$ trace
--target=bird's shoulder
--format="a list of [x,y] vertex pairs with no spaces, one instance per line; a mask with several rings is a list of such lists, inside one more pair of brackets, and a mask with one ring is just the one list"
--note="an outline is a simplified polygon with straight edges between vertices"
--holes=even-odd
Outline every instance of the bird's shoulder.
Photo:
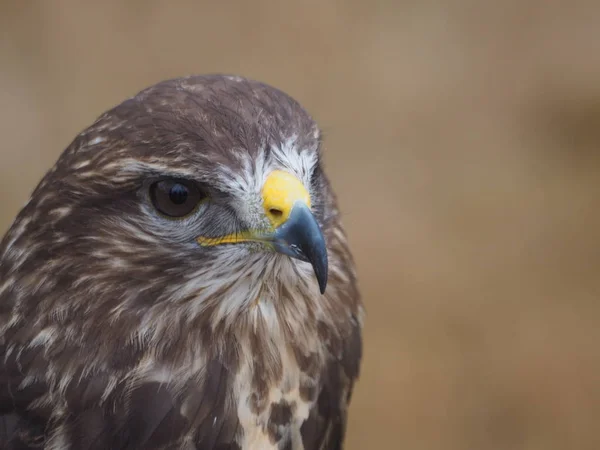
[[[209,361],[202,369],[202,378],[180,380],[157,378],[158,368],[148,367],[148,377],[137,379],[131,376],[103,371],[90,374],[81,374],[68,380],[29,380],[29,367],[8,358],[1,365],[0,398],[0,449],[44,448],[79,449],[108,449],[123,448],[164,450],[174,448],[218,448],[237,449],[236,436],[238,428],[237,416],[229,411],[227,402],[233,379],[231,372],[218,360]],[[26,350],[21,356],[28,357]]]
[[[218,448],[228,449],[245,448],[255,442],[271,445],[273,449],[297,448],[295,443],[302,442],[305,449],[341,449],[346,424],[347,408],[358,371],[361,354],[361,330],[357,319],[353,317],[350,332],[335,338],[331,334],[319,363],[292,352],[281,357],[296,362],[292,366],[283,365],[280,380],[295,379],[296,385],[285,382],[274,383],[260,371],[267,368],[257,365],[231,367],[227,362],[217,358],[208,360],[196,371],[167,371],[143,358],[131,371],[98,371],[86,373],[83,369],[68,379],[42,371],[49,356],[38,348],[29,346],[10,350],[5,346],[0,347],[0,448],[34,448],[51,443],[67,448],[88,449],[120,448],[125,444],[130,448],[160,449],[183,448],[188,444],[191,449]],[[298,371],[300,376],[290,376],[291,371]]]
[[347,420],[348,408],[356,381],[359,375],[360,364],[362,356],[362,333],[359,316],[352,316],[348,334],[342,336],[339,342],[328,343],[329,356],[319,376],[319,388],[316,400],[310,410],[308,418],[302,423],[301,428],[302,439],[305,449],[338,450],[343,448]]

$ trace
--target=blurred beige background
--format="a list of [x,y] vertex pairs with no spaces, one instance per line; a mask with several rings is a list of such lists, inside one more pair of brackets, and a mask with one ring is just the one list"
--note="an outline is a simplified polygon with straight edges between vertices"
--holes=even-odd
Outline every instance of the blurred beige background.
[[149,85],[166,78],[194,73],[231,72],[259,79],[287,91],[308,108],[327,132],[326,166],[339,194],[358,267],[367,313],[363,370],[352,404],[347,449],[600,449],[600,141],[600,2],[513,0],[503,2],[451,1],[266,1],[190,2],[126,1],[121,3],[61,1],[43,2],[5,1],[0,3],[0,227],[3,233],[35,185],[77,133],[108,108]]

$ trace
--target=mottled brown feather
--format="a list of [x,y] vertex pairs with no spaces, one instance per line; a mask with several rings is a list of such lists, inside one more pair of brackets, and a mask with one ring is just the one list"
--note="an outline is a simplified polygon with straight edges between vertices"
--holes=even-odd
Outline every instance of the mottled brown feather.
[[[0,449],[61,448],[84,449],[238,449],[249,431],[242,423],[238,405],[248,405],[249,414],[265,418],[259,431],[280,449],[292,449],[295,422],[305,449],[340,449],[343,443],[348,404],[360,365],[362,308],[352,259],[339,218],[335,196],[320,165],[321,137],[315,122],[297,102],[284,93],[264,84],[236,77],[213,75],[169,80],[151,87],[107,112],[75,138],[35,190],[0,244]],[[327,242],[330,264],[328,293],[317,296],[315,280],[298,263],[280,255],[256,254],[250,246],[242,261],[227,262],[225,249],[200,249],[181,227],[151,216],[144,193],[149,181],[166,175],[193,178],[212,200],[200,222],[206,232],[238,231],[249,224],[231,214],[239,192],[232,190],[227,176],[248,176],[247,161],[253,161],[252,176],[259,176],[257,166],[287,164],[275,150],[291,143],[285,156],[293,159],[307,149],[316,152],[316,165],[305,176],[311,190],[313,211]],[[244,282],[249,290],[259,282],[258,296],[242,300],[224,315],[222,309]],[[309,405],[308,419],[299,419],[303,404]],[[273,388],[288,400],[270,398]],[[231,275],[232,267],[247,274],[237,278]],[[256,310],[263,301],[270,302],[259,315]],[[239,377],[248,370],[246,385]],[[224,281],[213,289],[214,280]]]

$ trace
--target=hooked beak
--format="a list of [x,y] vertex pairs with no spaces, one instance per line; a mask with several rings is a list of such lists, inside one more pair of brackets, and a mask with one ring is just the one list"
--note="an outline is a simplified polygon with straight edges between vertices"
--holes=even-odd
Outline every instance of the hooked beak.
[[293,206],[290,212],[288,219],[276,229],[273,235],[273,243],[276,250],[281,253],[310,263],[312,266],[318,282],[321,294],[325,292],[328,275],[328,260],[325,242],[320,228],[314,216],[307,205],[298,200]]
[[255,241],[268,243],[279,253],[310,263],[316,276],[321,294],[325,292],[328,275],[328,262],[326,244],[320,227],[310,208],[310,195],[299,179],[285,171],[276,170],[270,173],[263,186],[262,194],[265,213],[271,224],[273,230],[267,231],[248,231],[214,238],[210,237],[199,237],[198,241],[201,245],[210,246],[228,243],[234,243]]

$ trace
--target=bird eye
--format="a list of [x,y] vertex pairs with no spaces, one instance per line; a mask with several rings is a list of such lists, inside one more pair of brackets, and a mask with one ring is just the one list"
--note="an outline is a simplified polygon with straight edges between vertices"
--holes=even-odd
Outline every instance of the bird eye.
[[196,207],[200,202],[205,197],[196,184],[188,180],[174,180],[168,179],[155,182],[150,187],[150,198],[155,208],[161,213],[169,217],[178,218],[186,216],[193,212]]

